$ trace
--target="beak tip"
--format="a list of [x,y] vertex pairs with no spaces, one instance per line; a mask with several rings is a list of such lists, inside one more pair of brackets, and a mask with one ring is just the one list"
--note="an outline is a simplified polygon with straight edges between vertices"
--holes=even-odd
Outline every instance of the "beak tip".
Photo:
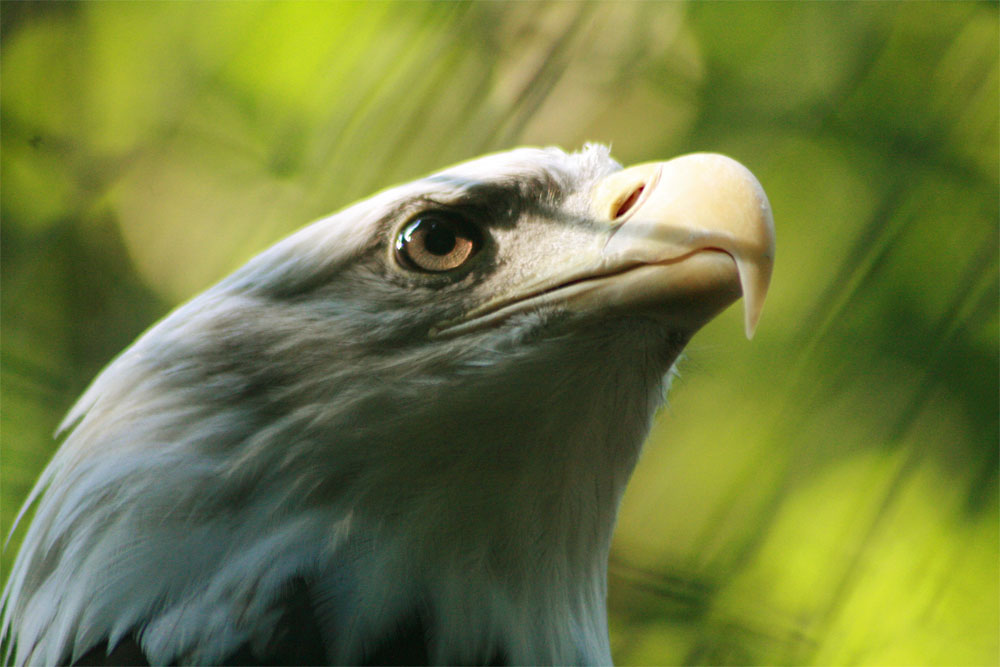
[[752,340],[760,320],[770,283],[773,252],[755,256],[755,259],[737,258],[736,262],[742,291],[745,332],[748,340]]
[[759,322],[761,309],[759,304],[755,304],[745,301],[744,308],[744,319],[745,333],[748,340],[752,340],[755,334]]

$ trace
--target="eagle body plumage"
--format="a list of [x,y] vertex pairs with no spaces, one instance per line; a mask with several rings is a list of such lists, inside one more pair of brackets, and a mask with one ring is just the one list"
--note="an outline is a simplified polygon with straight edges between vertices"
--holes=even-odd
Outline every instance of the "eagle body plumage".
[[[298,231],[156,324],[100,373],[60,427],[66,438],[28,499],[36,508],[3,595],[3,632],[17,665],[142,658],[152,664],[221,662],[611,663],[605,607],[607,559],[617,508],[678,354],[699,325],[743,293],[763,297],[774,249],[766,198],[740,203],[763,216],[748,238],[767,247],[759,253],[717,239],[658,260],[647,258],[650,236],[635,222],[643,251],[624,262],[608,253],[630,224],[612,215],[654,197],[651,176],[635,185],[606,185],[626,173],[599,145],[577,153],[527,148],[489,156],[386,191]],[[702,261],[696,281],[681,274],[682,289],[645,277],[647,268],[676,270]],[[459,267],[437,270],[453,251],[442,228],[475,251]],[[406,256],[417,237],[425,244]],[[431,260],[427,271],[412,258]]]

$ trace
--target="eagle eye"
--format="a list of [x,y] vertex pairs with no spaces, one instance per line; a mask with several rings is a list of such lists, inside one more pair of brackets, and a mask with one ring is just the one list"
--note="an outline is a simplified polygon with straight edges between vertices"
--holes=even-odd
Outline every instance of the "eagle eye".
[[403,227],[395,240],[396,259],[406,268],[434,273],[446,272],[460,267],[478,251],[482,244],[482,236],[477,227],[461,216],[450,212],[435,211],[421,213]]

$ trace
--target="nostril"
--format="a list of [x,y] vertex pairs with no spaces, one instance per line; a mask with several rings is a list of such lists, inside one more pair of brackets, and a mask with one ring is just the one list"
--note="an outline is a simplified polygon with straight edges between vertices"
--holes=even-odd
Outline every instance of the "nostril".
[[629,194],[617,207],[614,215],[614,219],[620,218],[625,214],[636,204],[644,189],[645,185],[640,185]]

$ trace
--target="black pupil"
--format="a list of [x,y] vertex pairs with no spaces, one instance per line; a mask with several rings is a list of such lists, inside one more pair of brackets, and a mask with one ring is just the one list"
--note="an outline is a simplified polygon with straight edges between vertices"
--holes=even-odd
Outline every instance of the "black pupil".
[[434,255],[443,256],[448,254],[455,248],[457,240],[453,226],[449,224],[438,221],[427,221],[428,228],[425,233],[424,240],[424,244],[426,251]]

